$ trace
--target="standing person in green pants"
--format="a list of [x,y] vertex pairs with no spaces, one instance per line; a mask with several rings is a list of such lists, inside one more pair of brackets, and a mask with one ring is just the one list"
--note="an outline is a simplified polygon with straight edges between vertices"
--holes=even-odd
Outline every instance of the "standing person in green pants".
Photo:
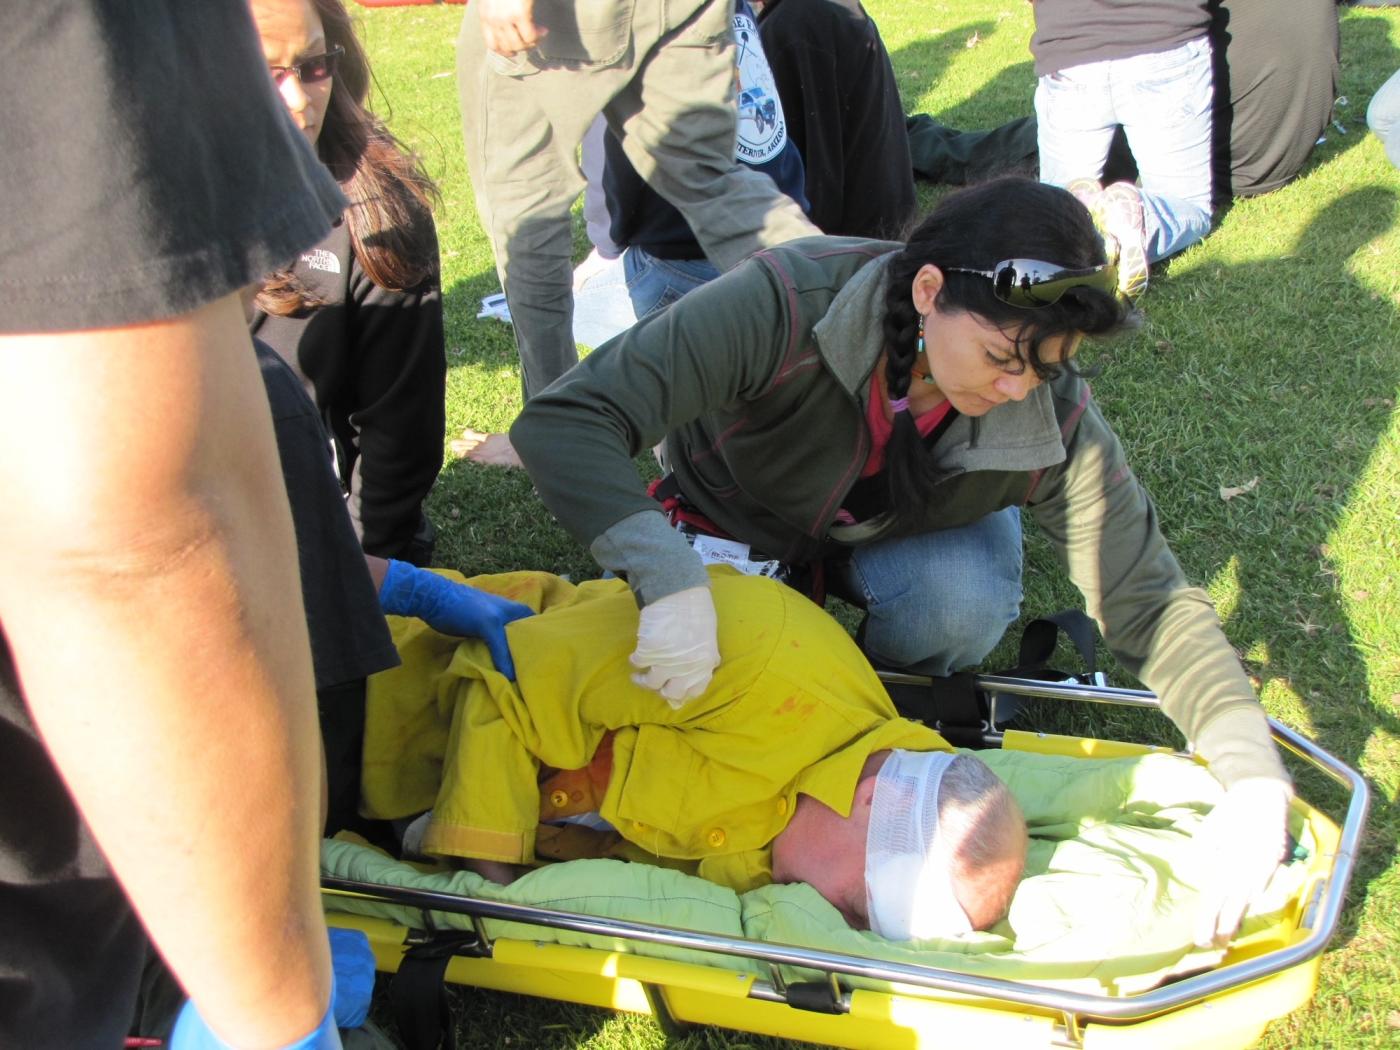
[[600,0],[585,4],[564,0],[481,0],[468,5],[459,42],[458,73],[466,152],[482,222],[490,235],[515,328],[527,400],[544,389],[578,360],[573,340],[570,207],[584,186],[575,151],[593,119],[602,112],[639,174],[686,217],[711,261],[725,271],[759,248],[820,232],[770,180],[735,163],[734,46],[730,30],[731,4],[723,0]]

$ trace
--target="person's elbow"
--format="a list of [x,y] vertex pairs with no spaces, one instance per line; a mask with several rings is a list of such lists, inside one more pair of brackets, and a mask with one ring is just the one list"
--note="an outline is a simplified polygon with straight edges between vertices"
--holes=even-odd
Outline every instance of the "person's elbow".
[[557,424],[551,424],[548,411],[540,405],[537,397],[526,403],[520,414],[516,418],[509,429],[509,436],[511,444],[532,478],[540,465],[546,462],[550,444],[549,432],[554,429],[556,436],[553,443],[557,445]]

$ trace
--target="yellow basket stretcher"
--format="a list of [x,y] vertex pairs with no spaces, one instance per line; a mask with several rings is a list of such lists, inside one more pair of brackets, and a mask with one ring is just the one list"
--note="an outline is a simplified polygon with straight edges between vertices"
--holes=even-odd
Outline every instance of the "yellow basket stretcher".
[[[671,1036],[699,1023],[843,1048],[904,1048],[982,1045],[1003,1048],[1104,1048],[1222,1050],[1254,1044],[1267,1024],[1306,1003],[1314,993],[1322,954],[1337,927],[1369,806],[1369,789],[1358,773],[1301,735],[1270,718],[1271,730],[1279,746],[1350,791],[1342,827],[1300,798],[1292,803],[1316,842],[1303,891],[1272,927],[1231,945],[1219,967],[1133,995],[1103,996],[813,949],[430,891],[322,878],[329,923],[368,934],[381,972],[398,972],[407,952],[451,952],[443,979],[453,983],[648,1014]],[[630,952],[489,937],[484,919],[496,919],[695,950],[716,957],[714,966],[652,958]],[[1145,691],[984,675],[975,680],[985,693],[1157,708],[1157,697]],[[1016,731],[985,729],[987,745],[1033,752],[1109,757],[1153,751],[1144,745]],[[336,898],[346,895],[421,909],[424,921],[419,928],[336,911]],[[431,911],[469,916],[472,932],[436,930]],[[724,967],[723,956],[766,962],[770,980]],[[787,982],[779,969],[786,964],[824,973],[826,980]],[[848,987],[842,980],[854,976],[898,984],[898,992]],[[887,683],[918,684],[924,678],[884,674]]]

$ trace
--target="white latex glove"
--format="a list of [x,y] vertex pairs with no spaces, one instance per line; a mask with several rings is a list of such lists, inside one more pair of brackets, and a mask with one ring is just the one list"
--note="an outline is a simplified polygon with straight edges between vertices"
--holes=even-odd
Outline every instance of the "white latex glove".
[[629,661],[640,671],[631,677],[637,684],[659,692],[676,710],[705,690],[720,659],[715,608],[708,586],[698,586],[670,594],[642,608],[638,632],[638,644]]
[[1203,875],[1201,907],[1196,920],[1194,940],[1200,947],[1223,946],[1237,930],[1247,906],[1265,887],[1284,856],[1287,838],[1287,816],[1291,790],[1287,784],[1274,779],[1252,778],[1235,783],[1205,819],[1196,837],[1197,862]]

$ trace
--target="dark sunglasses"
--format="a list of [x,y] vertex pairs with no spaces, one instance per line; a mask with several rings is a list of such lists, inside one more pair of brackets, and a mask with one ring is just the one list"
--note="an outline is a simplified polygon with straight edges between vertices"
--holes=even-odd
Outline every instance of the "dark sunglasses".
[[1020,308],[1037,308],[1051,305],[1060,299],[1066,291],[1078,287],[1094,288],[1111,295],[1117,295],[1118,279],[1116,262],[1109,262],[1095,267],[1075,269],[1033,259],[1009,259],[997,263],[991,271],[949,266],[942,269],[987,277],[992,281],[994,294],[1002,301]]
[[322,54],[306,56],[287,66],[268,65],[275,82],[280,85],[288,74],[295,75],[302,85],[318,83],[334,76],[338,59],[344,55],[344,48],[336,45]]

